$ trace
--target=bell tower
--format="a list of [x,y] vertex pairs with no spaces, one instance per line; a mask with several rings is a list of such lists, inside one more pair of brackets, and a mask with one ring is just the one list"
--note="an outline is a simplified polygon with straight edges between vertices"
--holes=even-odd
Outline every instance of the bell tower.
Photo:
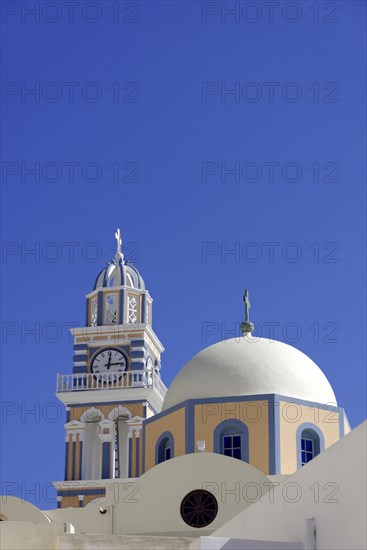
[[[130,262],[125,262],[121,247],[121,236],[119,228],[115,233],[116,245],[116,255],[97,276],[93,289],[86,297],[86,326],[70,329],[74,339],[73,371],[69,374],[57,374],[56,395],[66,407],[67,417],[65,440],[65,482],[56,483],[59,507],[74,506],[83,506],[92,499],[103,494],[103,479],[124,479],[138,477],[142,471],[143,450],[140,436],[143,420],[160,412],[167,389],[160,377],[162,345],[152,328],[152,299],[138,270]],[[88,488],[82,489],[80,484],[88,480]]]

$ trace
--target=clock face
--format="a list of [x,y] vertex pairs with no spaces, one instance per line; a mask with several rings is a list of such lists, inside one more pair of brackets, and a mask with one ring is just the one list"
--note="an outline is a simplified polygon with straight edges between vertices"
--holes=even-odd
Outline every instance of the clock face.
[[92,363],[91,367],[92,373],[100,373],[123,372],[126,370],[126,358],[119,350],[111,348],[107,348],[102,351],[96,355]]

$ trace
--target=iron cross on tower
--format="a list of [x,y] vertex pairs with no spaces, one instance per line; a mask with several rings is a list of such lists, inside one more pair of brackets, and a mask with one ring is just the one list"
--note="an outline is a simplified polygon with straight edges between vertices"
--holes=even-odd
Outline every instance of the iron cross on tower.
[[115,233],[116,245],[116,252],[115,257],[116,261],[123,260],[123,255],[121,251],[122,240],[121,235],[119,227]]

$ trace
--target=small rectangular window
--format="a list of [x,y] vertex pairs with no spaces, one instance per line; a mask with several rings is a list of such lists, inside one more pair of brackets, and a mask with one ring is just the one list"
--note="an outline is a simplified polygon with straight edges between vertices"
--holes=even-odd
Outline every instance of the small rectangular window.
[[311,460],[314,458],[314,441],[311,439],[305,438],[301,438],[301,464],[302,466],[306,464]]
[[118,324],[118,307],[119,299],[118,294],[114,293],[105,295],[104,312],[104,325]]
[[128,323],[134,324],[138,322],[139,322],[139,299],[137,296],[133,295],[128,295],[128,310],[127,314],[128,318]]
[[98,304],[97,297],[93,297],[95,298],[92,298],[90,308],[90,326],[97,326],[97,318]]
[[230,456],[237,459],[242,459],[242,435],[224,435],[222,441],[223,448],[222,449],[222,453],[226,456]]

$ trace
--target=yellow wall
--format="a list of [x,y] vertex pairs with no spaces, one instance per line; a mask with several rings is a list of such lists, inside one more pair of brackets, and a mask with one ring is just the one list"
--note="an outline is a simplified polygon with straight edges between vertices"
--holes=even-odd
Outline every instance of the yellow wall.
[[174,456],[176,457],[185,454],[185,408],[181,408],[173,412],[162,417],[151,423],[146,425],[145,430],[145,470],[152,468],[155,464],[155,452],[156,444],[161,434],[167,431],[171,432],[174,439]]
[[304,423],[310,423],[315,425],[323,434],[325,442],[325,449],[334,443],[339,440],[339,413],[325,410],[320,407],[313,407],[280,401],[280,419],[280,473],[284,475],[294,473],[297,469],[297,440],[296,433],[299,426]]
[[[79,508],[80,506],[80,502],[78,496],[78,494],[82,494],[81,490],[75,492],[75,494],[72,493],[72,492],[68,495],[62,497],[61,504],[61,508],[74,507]],[[103,496],[99,495],[85,495],[83,501],[83,507],[93,500],[103,498]]]
[[75,496],[69,495],[71,496],[63,496],[62,499],[61,504],[61,508],[72,507],[79,507],[79,499],[77,493]]
[[194,443],[196,447],[196,441],[203,440],[205,441],[207,452],[213,452],[214,436],[215,429],[221,422],[231,419],[236,419],[242,422],[247,426],[249,433],[249,463],[264,473],[269,474],[269,445],[268,422],[268,408],[267,401],[258,401],[256,402],[242,402],[210,403],[195,405],[195,424]]

